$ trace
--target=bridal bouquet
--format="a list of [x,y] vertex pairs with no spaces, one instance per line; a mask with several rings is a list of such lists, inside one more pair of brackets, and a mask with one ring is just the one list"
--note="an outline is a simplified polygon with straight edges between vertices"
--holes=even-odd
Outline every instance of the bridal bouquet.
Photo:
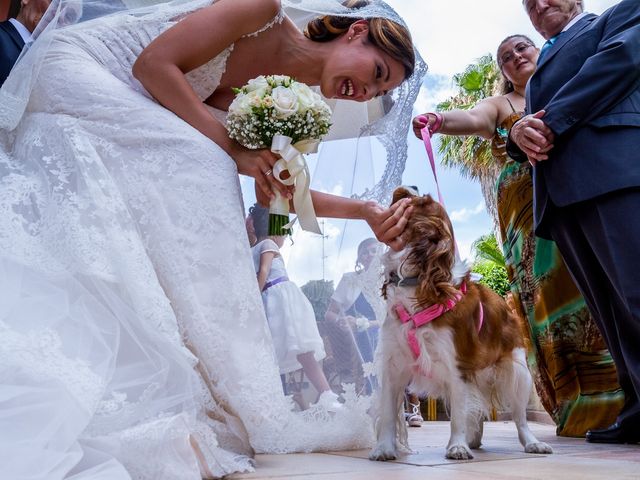
[[[330,129],[331,110],[321,97],[306,85],[282,75],[260,76],[249,81],[244,87],[234,90],[236,96],[228,109],[227,126],[229,136],[247,148],[254,149],[269,148],[281,157],[273,167],[273,176],[284,185],[295,185],[293,202],[301,225],[303,229],[320,233],[309,191],[310,175],[303,154],[316,152],[320,140]],[[270,204],[269,227],[269,235],[281,235],[289,233],[289,202],[277,192],[274,192],[276,197]],[[280,175],[286,171],[285,179]]]

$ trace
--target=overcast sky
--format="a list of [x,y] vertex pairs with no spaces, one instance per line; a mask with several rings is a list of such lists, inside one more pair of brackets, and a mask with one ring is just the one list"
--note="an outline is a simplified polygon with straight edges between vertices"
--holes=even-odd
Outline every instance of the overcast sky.
[[[430,67],[422,89],[414,107],[414,114],[432,111],[437,104],[453,93],[452,77],[478,58],[489,53],[495,55],[496,46],[507,36],[518,33],[527,34],[539,47],[544,41],[531,25],[519,0],[493,0],[489,1],[471,0],[387,0],[407,22],[416,46]],[[285,246],[283,251],[290,277],[301,286],[309,280],[322,278],[324,265],[324,277],[337,283],[343,271],[353,270],[358,240],[370,235],[370,230],[359,222],[349,222],[346,226],[344,221],[327,220],[323,223],[325,238],[301,232],[294,234],[294,246]],[[470,249],[472,241],[492,230],[491,221],[485,209],[479,186],[460,177],[457,172],[439,167],[438,175],[445,202],[453,223],[462,257],[471,257]],[[422,144],[412,135],[409,139],[409,156],[402,183],[418,186],[422,192],[435,193],[433,179]],[[613,0],[586,0],[586,11],[600,13],[618,2]],[[359,177],[379,176],[381,168],[374,165],[360,165]],[[254,201],[248,181],[242,180],[246,192],[245,203]]]

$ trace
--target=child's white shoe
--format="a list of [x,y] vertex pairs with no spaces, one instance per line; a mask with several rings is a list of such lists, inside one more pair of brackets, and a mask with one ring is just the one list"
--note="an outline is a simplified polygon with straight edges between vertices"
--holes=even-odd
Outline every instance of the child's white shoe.
[[331,390],[327,390],[321,393],[316,404],[322,407],[326,410],[330,412],[336,412],[344,408],[343,404],[339,402],[339,396]]
[[420,412],[420,404],[414,404],[410,403],[411,409],[412,407],[412,412],[405,412],[404,415],[407,422],[408,426],[413,427],[421,427],[424,420]]

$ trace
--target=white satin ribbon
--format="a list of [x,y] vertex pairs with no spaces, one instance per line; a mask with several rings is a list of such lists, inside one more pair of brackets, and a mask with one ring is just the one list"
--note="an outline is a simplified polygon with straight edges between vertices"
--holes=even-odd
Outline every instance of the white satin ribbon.
[[[292,138],[284,135],[275,135],[272,141],[271,151],[282,157],[273,165],[273,177],[286,186],[295,186],[293,201],[298,220],[303,230],[321,234],[309,189],[310,183],[310,173],[305,159],[303,155],[317,152],[319,140],[305,140],[292,144]],[[285,214],[289,214],[288,201],[277,193],[270,207],[270,211]],[[289,177],[284,179],[280,176],[284,171],[288,171]],[[289,226],[295,223],[291,222]]]

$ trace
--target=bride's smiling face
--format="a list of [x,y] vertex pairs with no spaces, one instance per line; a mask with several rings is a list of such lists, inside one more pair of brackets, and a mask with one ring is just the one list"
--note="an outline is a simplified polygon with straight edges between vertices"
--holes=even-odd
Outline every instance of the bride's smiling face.
[[358,101],[366,101],[383,94],[396,87],[405,79],[405,68],[402,63],[371,43],[368,39],[368,26],[366,20],[352,25],[348,32],[332,42],[334,46],[333,52],[329,57],[323,70],[320,87],[324,96],[328,98],[337,98]]

